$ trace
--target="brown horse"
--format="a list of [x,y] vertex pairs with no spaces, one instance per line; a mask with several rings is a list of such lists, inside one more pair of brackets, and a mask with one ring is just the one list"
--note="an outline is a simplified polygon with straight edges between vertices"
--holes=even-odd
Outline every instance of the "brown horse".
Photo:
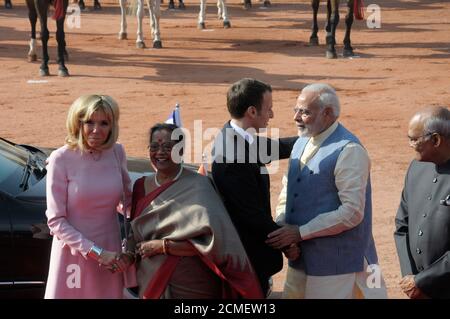
[[[31,28],[31,35],[29,59],[34,61],[37,57],[31,53],[32,43],[34,46],[36,39],[36,26],[37,18],[39,18],[41,30],[41,34],[42,50],[43,54],[42,59],[42,63],[40,67],[40,76],[49,76],[49,71],[48,64],[49,58],[47,45],[49,37],[49,31],[47,25],[47,16],[48,8],[50,4],[50,0],[26,0]],[[58,71],[58,75],[64,77],[69,75],[68,70],[65,65],[66,45],[65,41],[64,24],[68,4],[68,0],[54,0],[55,6],[55,16],[57,29],[56,34],[56,38],[58,45],[58,55],[57,62],[59,66]]]
[[[339,22],[339,6],[340,0],[327,0],[327,23],[325,28],[327,33],[326,38],[327,49],[326,53],[326,57],[331,59],[337,57],[335,46],[336,42],[335,38],[336,28]],[[361,0],[347,0],[347,13],[345,18],[346,28],[345,36],[343,41],[344,45],[343,54],[344,57],[349,57],[354,55],[353,49],[351,45],[350,35],[355,13],[357,19],[362,19],[361,15],[363,15],[361,8],[362,8],[362,4]],[[317,33],[318,31],[317,16],[320,0],[312,0],[313,18],[312,33],[310,37],[310,45],[315,46],[319,44]]]

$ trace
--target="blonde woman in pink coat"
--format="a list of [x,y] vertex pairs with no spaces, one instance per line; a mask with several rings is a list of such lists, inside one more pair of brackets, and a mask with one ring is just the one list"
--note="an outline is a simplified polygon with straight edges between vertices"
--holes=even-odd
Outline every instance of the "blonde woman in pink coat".
[[123,147],[116,143],[118,136],[119,107],[111,97],[103,95],[86,95],[78,98],[72,105],[69,111],[66,124],[68,132],[64,146],[54,151],[49,157],[47,169],[47,211],[48,225],[53,236],[49,273],[46,287],[45,298],[123,298],[123,272],[127,265],[127,261],[120,258],[121,247],[119,226],[117,216],[117,208],[124,194],[127,203],[131,195],[131,183],[126,166],[126,157]]

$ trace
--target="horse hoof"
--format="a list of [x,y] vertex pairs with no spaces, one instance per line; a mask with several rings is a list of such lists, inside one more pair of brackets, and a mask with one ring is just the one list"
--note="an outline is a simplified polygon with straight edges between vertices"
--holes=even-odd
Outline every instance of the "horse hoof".
[[186,8],[184,3],[182,2],[180,2],[178,8],[178,9],[183,10],[187,9]]
[[48,67],[46,68],[40,68],[40,73],[39,71],[40,76],[48,76],[50,75]]
[[253,7],[252,6],[251,2],[245,2],[244,4],[244,8],[245,10],[249,10]]
[[198,29],[202,30],[206,28],[205,23],[203,22],[199,23],[198,24]]
[[162,47],[162,42],[159,40],[155,41],[153,43],[153,48],[157,49],[161,49]]
[[81,11],[84,11],[86,8],[84,2],[82,2],[78,4]]
[[100,4],[101,3],[94,3],[94,10],[101,10],[102,8]]
[[343,52],[343,56],[346,57],[350,57],[354,56],[354,53],[352,49],[344,49]]
[[172,10],[175,9],[175,6],[173,2],[169,2],[168,9]]
[[313,38],[310,38],[309,43],[310,46],[317,46],[319,45],[319,41],[317,37]]
[[65,67],[60,67],[58,71],[58,76],[63,77],[68,77],[69,75],[68,69]]
[[326,58],[329,59],[336,59],[337,57],[337,53],[334,51],[326,51]]
[[142,41],[138,41],[140,42],[136,42],[136,48],[140,49],[144,49],[146,47],[144,42]]
[[263,4],[264,7],[270,7],[271,6],[271,2],[269,0],[265,0]]
[[8,9],[12,9],[12,5],[11,2],[6,2],[5,4],[5,8]]
[[231,25],[229,21],[224,21],[223,24],[223,28],[227,29],[232,27],[231,26]]
[[121,32],[120,34],[119,32],[118,39],[121,40],[126,40],[127,38],[127,33],[125,32]]
[[28,57],[28,61],[31,62],[37,61],[37,54],[29,54]]

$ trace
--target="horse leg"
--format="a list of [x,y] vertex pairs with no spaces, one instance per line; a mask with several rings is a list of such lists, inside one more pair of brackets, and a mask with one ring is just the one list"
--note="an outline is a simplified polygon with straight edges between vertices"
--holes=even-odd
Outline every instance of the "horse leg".
[[85,9],[85,5],[84,0],[79,0],[78,3],[79,6],[81,11],[84,11]]
[[228,18],[227,12],[226,1],[227,0],[219,0],[221,3],[222,11],[223,27],[226,28],[226,29],[231,27],[231,24]]
[[160,36],[160,29],[159,22],[161,14],[160,11],[160,0],[149,0],[150,20],[151,27],[152,31],[153,43],[153,48],[157,49],[162,48],[162,42]]
[[310,37],[309,44],[312,46],[316,46],[319,44],[318,35],[317,37],[318,29],[317,17],[320,1],[321,0],[312,0],[311,3],[311,4],[313,11],[313,17],[312,32]]
[[330,17],[329,26],[330,32],[327,32],[326,40],[327,46],[326,57],[330,59],[338,58],[337,57],[337,55],[335,47],[336,40],[335,39],[335,34],[336,28],[339,22],[339,0],[329,0],[327,1],[331,1],[331,13]]
[[184,3],[183,0],[179,0],[179,3],[178,8],[183,10],[184,9],[186,8]]
[[223,2],[221,0],[217,0],[217,11],[218,9],[217,13],[219,21],[221,18],[222,20],[222,16],[223,6],[222,8]]
[[42,62],[40,68],[40,76],[49,76],[48,61],[49,61],[48,48],[47,46],[49,37],[49,31],[47,25],[47,15],[49,3],[49,0],[34,0],[34,4],[39,18],[41,30],[42,53]]
[[31,38],[29,44],[30,48],[28,54],[28,59],[30,62],[35,61],[37,60],[36,47],[36,33],[37,13],[36,8],[35,8],[33,0],[26,0],[26,4],[28,9],[28,15],[31,27]]
[[126,12],[126,1],[128,0],[119,0],[120,7],[121,13],[121,22],[120,31],[118,37],[121,40],[127,39],[127,31]]
[[346,30],[344,39],[343,43],[344,43],[343,57],[349,57],[354,55],[353,49],[351,45],[350,35],[353,22],[354,18],[354,0],[348,0],[347,4],[348,8],[347,14],[345,20],[346,26]]
[[331,7],[331,1],[328,0],[327,3],[327,9],[326,22],[325,29],[327,33],[330,33],[331,31],[331,26],[330,21],[332,8]]
[[64,10],[63,16],[56,21],[57,30],[56,33],[56,38],[58,46],[58,56],[57,63],[59,64],[58,73],[59,76],[64,77],[69,76],[68,70],[65,65],[65,55],[67,54],[66,49],[65,34],[64,29],[64,25],[66,13],[67,12],[68,0],[63,0],[63,4]]
[[251,0],[244,0],[244,9],[248,10],[252,8],[252,5]]
[[94,10],[101,10],[102,8],[100,3],[99,0],[94,0]]
[[200,0],[200,10],[198,18],[198,29],[205,29],[206,27],[205,23],[206,13],[206,4],[207,0]]
[[12,5],[11,0],[5,0],[5,8],[8,9],[12,9]]
[[137,10],[136,14],[137,20],[137,32],[136,47],[141,49],[145,48],[145,44],[143,35],[142,22],[144,14],[144,0],[138,0],[137,3]]
[[270,7],[271,5],[271,4],[270,0],[264,0],[263,5],[265,7]]
[[170,0],[168,5],[168,9],[175,9],[175,7],[174,0]]

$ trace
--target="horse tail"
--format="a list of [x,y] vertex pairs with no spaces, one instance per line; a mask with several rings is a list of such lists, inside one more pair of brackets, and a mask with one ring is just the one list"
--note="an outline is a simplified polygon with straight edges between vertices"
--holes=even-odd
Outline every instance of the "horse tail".
[[364,18],[364,5],[363,0],[354,0],[354,17],[358,20],[363,20]]

